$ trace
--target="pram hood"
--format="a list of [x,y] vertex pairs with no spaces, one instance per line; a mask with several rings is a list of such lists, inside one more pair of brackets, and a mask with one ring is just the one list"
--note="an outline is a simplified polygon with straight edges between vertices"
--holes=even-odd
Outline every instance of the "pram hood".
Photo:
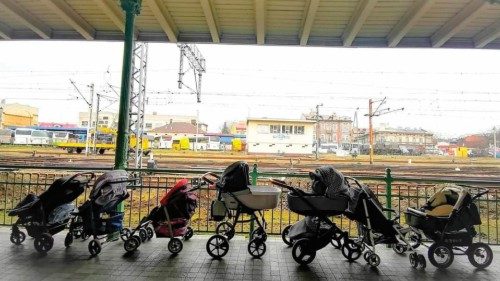
[[189,190],[189,181],[186,179],[182,179],[169,191],[165,195],[160,201],[161,207],[155,207],[148,216],[148,218],[156,223],[165,222],[167,219],[165,211],[168,212],[170,220],[178,219],[182,219],[189,220],[192,216],[197,206],[197,195],[193,192]]
[[312,186],[313,193],[317,195],[324,196],[324,195],[329,198],[333,198],[337,197],[342,194],[346,194],[348,188],[345,181],[344,177],[342,173],[331,166],[323,166],[308,174],[313,181]]
[[244,190],[249,189],[250,182],[249,175],[249,167],[247,163],[243,161],[237,161],[226,168],[218,182],[216,183],[217,187],[224,193],[229,192],[236,192]]
[[188,187],[189,182],[188,179],[181,179],[176,183],[174,187],[173,187],[167,192],[166,193],[160,201],[160,204],[163,206],[167,205],[169,201],[169,199],[173,197],[176,193],[180,192],[183,190],[187,189]]
[[126,188],[128,180],[128,173],[124,170],[115,170],[104,173],[98,177],[90,194],[89,199],[104,210],[110,210],[115,209],[116,205],[128,197],[128,193]]
[[437,192],[427,201],[426,206],[428,208],[434,208],[438,206],[447,204],[453,206],[453,210],[457,210],[461,208],[467,200],[466,199],[471,196],[467,187],[460,186],[456,185],[447,185],[442,188]]

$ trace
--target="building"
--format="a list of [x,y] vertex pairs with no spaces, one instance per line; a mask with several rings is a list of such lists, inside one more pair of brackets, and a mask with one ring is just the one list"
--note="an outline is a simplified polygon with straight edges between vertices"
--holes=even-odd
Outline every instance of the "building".
[[[318,124],[314,129],[314,133],[315,137],[319,138],[320,143],[335,143],[339,144],[346,143],[351,143],[353,139],[352,130],[353,122],[350,117],[343,116],[339,116],[334,113],[330,115],[320,115],[319,118]],[[311,120],[316,121],[316,112],[313,111],[307,114],[303,114],[303,118],[307,120]],[[319,129],[318,135],[316,135],[316,128],[317,126]]]
[[50,128],[67,129],[73,129],[78,128],[77,124],[65,123],[47,122],[39,122],[39,124],[38,126],[42,128]]
[[[196,116],[165,115],[157,114],[157,112],[153,112],[153,114],[145,114],[144,121],[144,129],[146,132],[155,128],[161,127],[174,122],[196,123]],[[113,128],[117,128],[118,117],[118,113],[112,112],[99,112],[99,127]],[[89,116],[89,112],[79,112],[79,120],[78,124],[82,127],[87,127]],[[92,127],[95,126],[95,119],[96,115],[93,111],[93,118]]]
[[249,118],[247,121],[247,127],[246,144],[248,153],[290,154],[312,154],[313,149],[314,131],[315,121],[301,119],[299,120],[279,119],[257,118]]
[[235,135],[244,135],[246,134],[247,122],[245,121],[235,121],[237,122],[232,122],[230,125],[229,133]]
[[27,105],[16,103],[8,104],[3,101],[0,104],[0,129],[10,127],[25,127],[38,126],[38,108]]
[[[197,139],[201,144],[207,138],[203,137],[207,130],[207,125],[200,123],[198,129],[195,121],[193,123],[187,122],[173,122],[169,124],[158,127],[148,131],[147,135],[154,139],[153,145],[158,148],[172,148],[173,141],[180,140],[186,138],[190,139],[190,143],[194,143]],[[199,144],[197,149],[207,149],[207,145]]]
[[[383,126],[373,130],[374,138],[374,145],[375,149],[405,149],[417,152],[423,152],[427,150],[431,150],[435,147],[436,143],[433,133],[427,131],[422,129],[392,128]],[[369,145],[369,131],[359,136],[356,141],[362,144]]]

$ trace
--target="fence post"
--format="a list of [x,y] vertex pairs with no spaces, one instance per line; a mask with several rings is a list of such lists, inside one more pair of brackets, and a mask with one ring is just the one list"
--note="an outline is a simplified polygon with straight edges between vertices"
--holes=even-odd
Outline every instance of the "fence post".
[[[392,207],[392,183],[394,179],[393,178],[391,175],[391,169],[389,168],[386,169],[386,174],[384,179],[386,183],[386,208],[391,209]],[[390,220],[392,217],[392,213],[390,212],[388,212],[388,216]]]
[[[253,169],[251,173],[251,183],[252,185],[256,185],[257,184],[258,174],[258,168],[257,164],[254,164],[253,167]],[[254,228],[254,221],[252,220],[250,222],[249,236],[249,240],[253,239],[252,238],[251,233],[253,232]],[[252,219],[254,218],[254,215],[252,215]]]

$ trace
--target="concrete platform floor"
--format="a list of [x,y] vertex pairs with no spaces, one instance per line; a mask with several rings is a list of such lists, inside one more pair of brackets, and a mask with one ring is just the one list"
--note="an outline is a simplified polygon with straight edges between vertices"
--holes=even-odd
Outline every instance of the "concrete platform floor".
[[[428,267],[424,271],[411,268],[407,255],[401,256],[382,246],[378,248],[382,261],[377,269],[370,268],[362,258],[353,263],[346,262],[338,249],[328,246],[318,252],[316,259],[307,267],[297,265],[291,255],[291,248],[286,247],[279,237],[270,237],[267,243],[267,253],[260,259],[253,259],[247,252],[247,240],[242,236],[237,236],[230,243],[229,253],[221,260],[214,260],[206,253],[205,245],[209,235],[196,235],[189,241],[184,242],[184,250],[178,255],[173,257],[167,249],[168,239],[154,239],[145,243],[133,255],[126,255],[121,241],[105,244],[101,253],[98,257],[90,257],[87,248],[88,242],[78,240],[70,247],[66,249],[63,244],[65,233],[56,235],[53,249],[46,255],[39,255],[33,247],[33,241],[30,237],[20,246],[13,245],[9,240],[10,228],[0,227],[0,280],[179,280],[391,280],[500,280],[500,247],[494,247],[494,262],[487,270],[477,270],[470,264],[466,256],[457,256],[451,267],[445,270],[438,270],[428,263]],[[423,248],[419,251],[425,255],[427,249]]]

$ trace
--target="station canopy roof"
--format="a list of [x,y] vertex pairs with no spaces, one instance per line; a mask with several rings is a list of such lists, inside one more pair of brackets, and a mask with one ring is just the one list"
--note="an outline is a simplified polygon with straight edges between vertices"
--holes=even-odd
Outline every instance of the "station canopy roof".
[[[286,45],[389,47],[415,47],[500,48],[500,5],[498,0],[143,0],[141,12],[136,21],[136,38],[141,41],[215,43]],[[7,40],[25,39],[112,40],[123,40],[124,17],[119,0],[0,0],[0,39]]]

